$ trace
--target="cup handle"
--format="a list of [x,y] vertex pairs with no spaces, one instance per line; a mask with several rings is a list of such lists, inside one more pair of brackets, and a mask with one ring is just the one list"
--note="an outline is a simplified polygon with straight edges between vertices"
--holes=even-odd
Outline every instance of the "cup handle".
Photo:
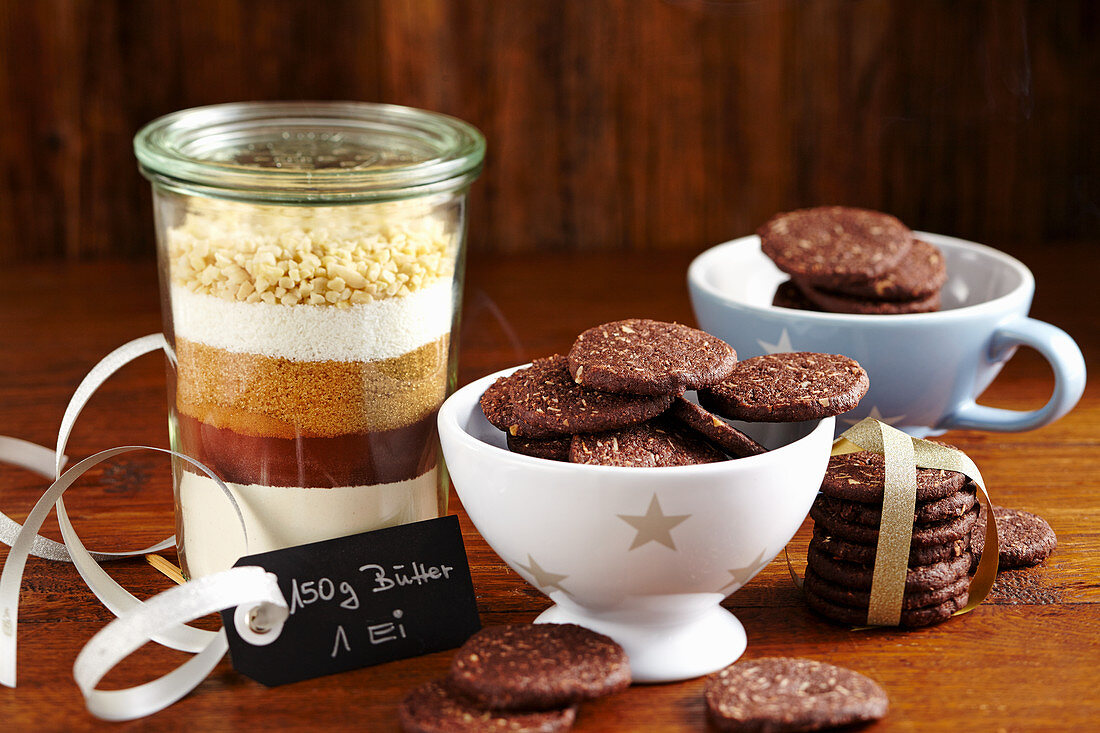
[[1053,369],[1055,380],[1053,393],[1045,406],[1031,412],[988,407],[978,404],[972,399],[962,404],[937,427],[948,429],[971,429],[1000,432],[1020,432],[1035,429],[1059,419],[1071,410],[1082,396],[1086,383],[1086,368],[1081,349],[1066,332],[1045,322],[1021,316],[1000,325],[991,338],[988,355],[991,361],[1002,360],[1011,348],[1022,345],[1034,348],[1046,359]]

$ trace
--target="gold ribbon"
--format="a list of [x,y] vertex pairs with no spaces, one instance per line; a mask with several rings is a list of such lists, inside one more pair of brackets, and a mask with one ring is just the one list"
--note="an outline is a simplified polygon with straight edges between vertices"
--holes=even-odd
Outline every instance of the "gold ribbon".
[[883,454],[886,466],[882,510],[867,620],[869,625],[897,625],[900,621],[915,510],[917,468],[938,469],[963,473],[980,488],[978,499],[987,509],[985,547],[970,586],[968,604],[954,615],[970,612],[983,601],[991,589],[997,573],[999,552],[995,518],[987,491],[979,470],[970,458],[961,451],[911,436],[873,418],[865,418],[837,438],[832,449],[832,456],[864,450]]

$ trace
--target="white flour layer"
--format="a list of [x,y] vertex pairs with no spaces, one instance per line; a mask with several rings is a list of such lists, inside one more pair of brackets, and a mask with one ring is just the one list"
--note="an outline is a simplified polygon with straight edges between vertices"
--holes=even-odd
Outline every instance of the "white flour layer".
[[248,536],[247,548],[238,516],[221,488],[207,476],[184,471],[180,481],[178,499],[185,564],[190,577],[196,578],[229,568],[242,556],[437,517],[439,509],[437,495],[438,467],[413,479],[387,484],[353,487],[317,488],[275,487],[226,483],[242,511]]
[[232,301],[191,291],[184,287],[172,285],[170,294],[175,336],[235,353],[251,353],[297,361],[371,361],[399,357],[450,332],[452,316],[452,290],[450,278],[442,278],[432,285],[402,297],[387,298],[345,308],[303,305],[290,306]]

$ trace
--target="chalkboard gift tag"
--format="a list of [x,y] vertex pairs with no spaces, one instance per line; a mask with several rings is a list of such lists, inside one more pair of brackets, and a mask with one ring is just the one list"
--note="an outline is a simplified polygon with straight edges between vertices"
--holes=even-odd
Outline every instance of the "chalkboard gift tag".
[[291,612],[278,636],[269,643],[262,632],[248,634],[251,641],[243,639],[234,624],[235,607],[222,612],[234,669],[270,687],[461,646],[480,626],[471,576],[457,518],[453,515],[244,557],[235,566],[259,566],[275,574]]

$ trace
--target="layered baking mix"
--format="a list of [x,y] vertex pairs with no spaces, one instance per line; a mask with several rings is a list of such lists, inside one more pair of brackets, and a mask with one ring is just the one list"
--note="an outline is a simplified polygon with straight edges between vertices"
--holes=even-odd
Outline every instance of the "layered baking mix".
[[435,416],[447,388],[449,336],[454,308],[453,280],[457,239],[442,220],[400,204],[380,207],[282,208],[212,202],[192,207],[182,225],[167,230],[172,328],[176,362],[174,446],[210,467],[228,484],[242,512],[248,535],[247,548],[235,510],[216,483],[182,461],[177,495],[179,544],[191,577],[227,568],[241,555],[437,516],[441,509]]

